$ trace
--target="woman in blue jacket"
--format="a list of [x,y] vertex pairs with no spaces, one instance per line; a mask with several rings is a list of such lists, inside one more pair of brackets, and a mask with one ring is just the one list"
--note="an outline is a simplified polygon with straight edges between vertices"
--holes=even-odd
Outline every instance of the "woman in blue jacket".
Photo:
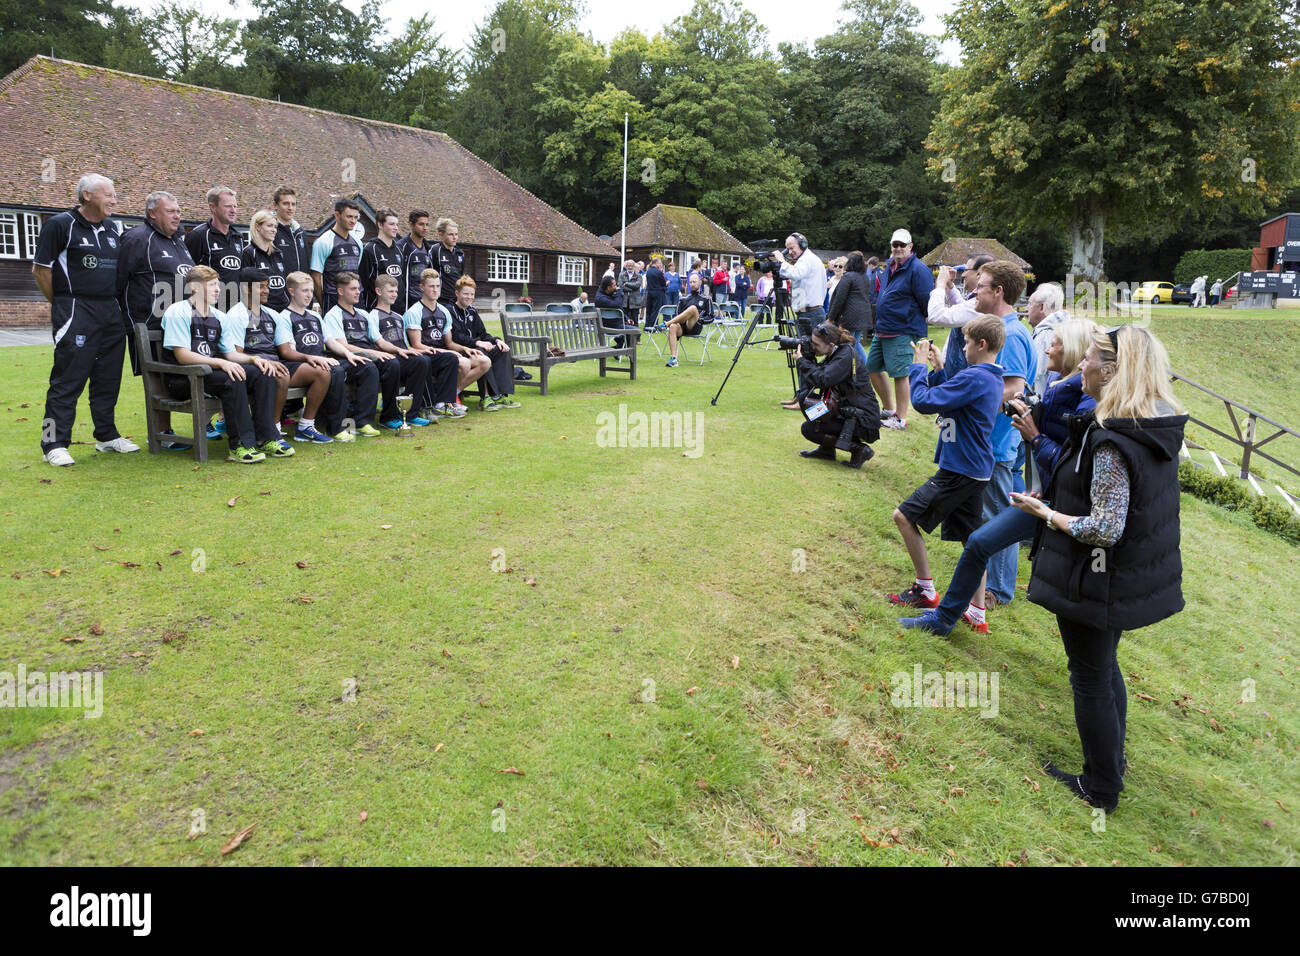
[[[1061,449],[1069,434],[1069,417],[1084,414],[1095,407],[1095,399],[1083,392],[1079,368],[1098,327],[1092,320],[1072,319],[1056,327],[1048,352],[1049,381],[1038,407],[1031,412],[1019,396],[1008,404],[1018,412],[1011,423],[1022,434],[1034,454],[1035,465],[1041,473],[1043,487],[1048,487]],[[1006,508],[969,537],[940,606],[920,616],[901,620],[902,626],[918,628],[946,636],[961,617],[978,633],[988,633],[983,606],[971,602],[976,595],[983,596],[982,582],[990,556],[1015,543],[1034,537],[1040,520],[1018,508]]]
[[[664,273],[666,282],[665,293],[665,304],[676,306],[679,302],[682,286],[682,279],[670,258]],[[653,317],[658,323],[658,315]]]

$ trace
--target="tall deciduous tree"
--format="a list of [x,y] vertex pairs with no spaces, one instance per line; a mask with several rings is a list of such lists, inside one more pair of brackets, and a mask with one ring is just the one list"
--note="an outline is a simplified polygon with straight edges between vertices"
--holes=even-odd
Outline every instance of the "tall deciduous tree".
[[1160,240],[1187,218],[1213,215],[1227,206],[1262,215],[1296,181],[1299,168],[1295,144],[1300,118],[1294,62],[1299,53],[1295,14],[1272,0],[1240,0],[1229,6],[1210,0],[962,0],[948,21],[964,48],[963,64],[944,76],[942,106],[927,143],[931,173],[950,184],[957,207],[992,224],[1056,224],[1068,231],[1073,273],[1094,280],[1102,278],[1104,238]]

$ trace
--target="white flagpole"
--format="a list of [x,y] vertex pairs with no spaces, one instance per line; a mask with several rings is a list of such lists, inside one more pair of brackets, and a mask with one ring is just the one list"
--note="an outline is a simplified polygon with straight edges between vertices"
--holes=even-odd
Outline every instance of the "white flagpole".
[[624,148],[622,203],[622,225],[620,235],[621,239],[620,262],[619,267],[622,268],[622,264],[626,259],[626,212],[627,178],[628,138],[628,114],[625,113]]

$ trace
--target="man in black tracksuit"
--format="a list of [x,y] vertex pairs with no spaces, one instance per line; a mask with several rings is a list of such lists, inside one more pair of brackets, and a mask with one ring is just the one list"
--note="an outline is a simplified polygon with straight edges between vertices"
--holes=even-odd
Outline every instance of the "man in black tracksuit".
[[421,300],[421,280],[424,270],[432,267],[432,248],[426,237],[429,226],[429,214],[426,210],[416,209],[411,211],[408,217],[411,232],[397,242],[403,270],[400,280],[399,294],[395,308],[405,311]]
[[433,266],[439,270],[442,282],[439,302],[448,307],[456,300],[457,281],[465,274],[465,255],[463,250],[457,247],[458,235],[458,224],[447,218],[441,218],[437,224],[438,243],[434,249]]
[[127,326],[117,296],[117,264],[120,248],[116,224],[108,218],[117,202],[112,181],[97,175],[87,175],[77,185],[78,206],[47,219],[39,233],[33,271],[39,289],[51,303],[54,353],[42,425],[41,448],[50,464],[73,464],[69,449],[78,399],[89,380],[91,412],[98,451],[135,451],[139,448],[119,434],[113,417],[120,387]]
[[277,189],[273,196],[273,206],[277,219],[276,248],[280,250],[286,274],[297,271],[310,273],[310,249],[304,230],[294,217],[296,209],[296,192],[292,187],[282,186]]
[[243,239],[234,224],[237,213],[236,193],[227,187],[217,186],[207,192],[210,220],[186,233],[185,242],[194,264],[207,266],[217,271],[222,283],[222,296],[216,307],[224,313],[241,299],[238,282],[242,264]]
[[403,274],[402,252],[397,245],[399,221],[396,211],[382,208],[376,211],[377,235],[365,244],[362,251],[359,268],[362,289],[361,308],[367,311],[373,310],[376,305],[375,281],[379,275],[384,274],[400,280]]

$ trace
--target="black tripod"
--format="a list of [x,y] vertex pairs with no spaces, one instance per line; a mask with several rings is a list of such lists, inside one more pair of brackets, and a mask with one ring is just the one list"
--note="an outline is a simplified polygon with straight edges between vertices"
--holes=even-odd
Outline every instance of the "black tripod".
[[[746,346],[751,344],[755,345],[801,338],[804,334],[796,322],[790,302],[790,293],[782,288],[779,273],[774,276],[775,292],[773,312],[778,334],[768,339],[751,341],[751,337],[762,315],[762,312],[756,312],[740,342],[730,367],[711,403],[714,407]],[[785,349],[786,360],[791,376],[793,390],[798,392],[798,381],[795,362],[799,349]]]

